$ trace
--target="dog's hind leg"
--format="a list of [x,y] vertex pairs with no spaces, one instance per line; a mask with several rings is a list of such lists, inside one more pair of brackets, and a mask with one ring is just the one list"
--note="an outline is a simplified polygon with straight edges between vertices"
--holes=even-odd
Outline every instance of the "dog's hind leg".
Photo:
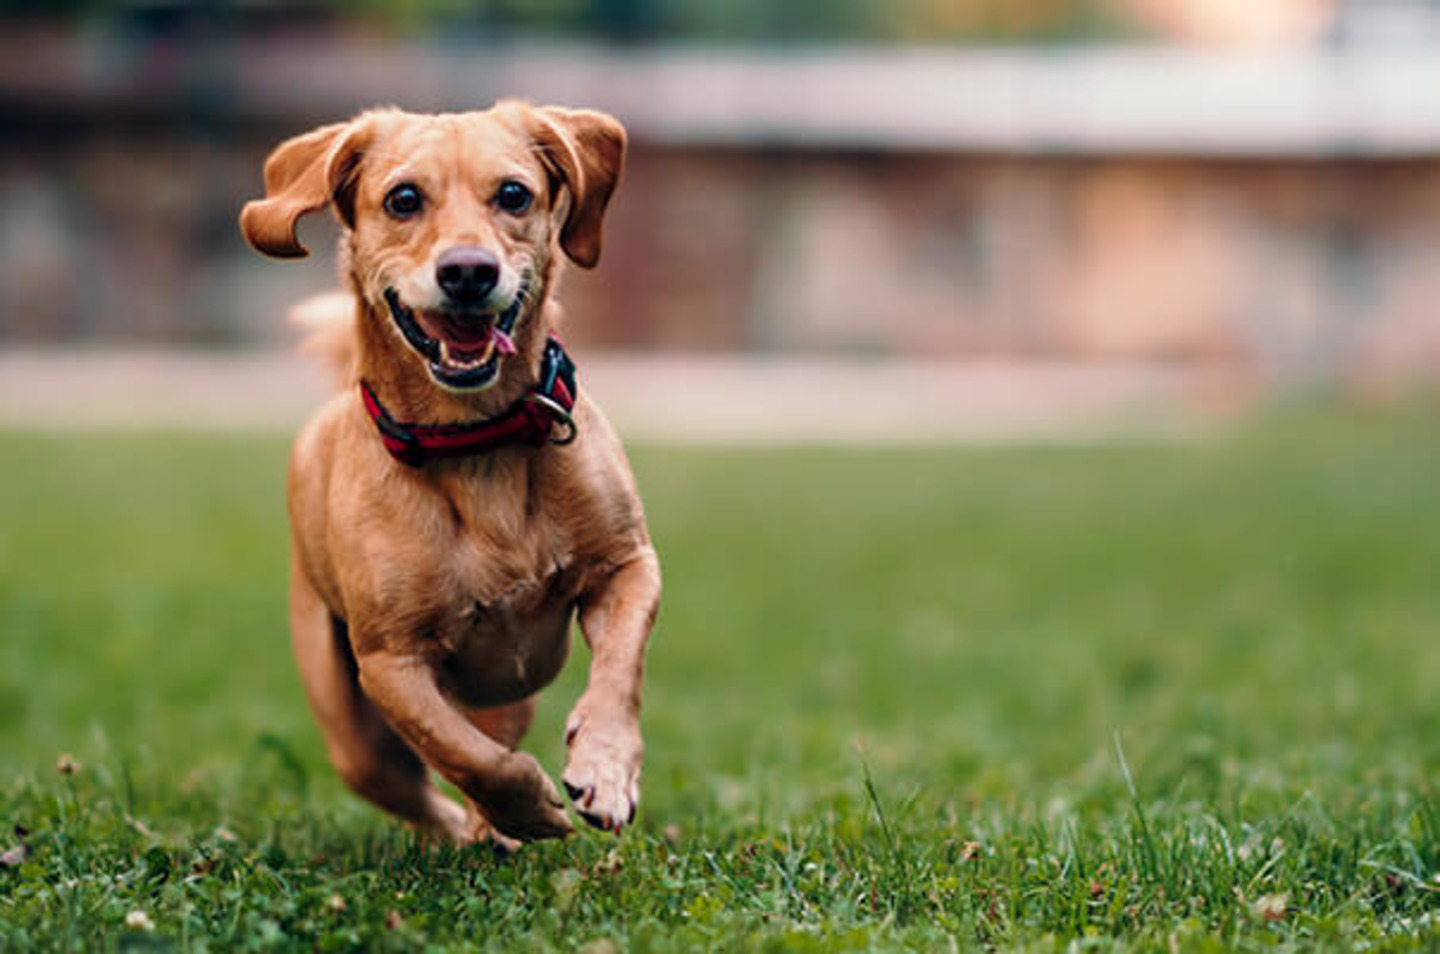
[[445,795],[431,780],[427,767],[390,727],[359,687],[358,672],[343,623],[332,616],[297,565],[292,568],[290,616],[294,649],[307,696],[323,732],[330,759],[346,784],[356,793],[380,807],[420,827],[462,841],[472,841],[477,835],[465,809]]

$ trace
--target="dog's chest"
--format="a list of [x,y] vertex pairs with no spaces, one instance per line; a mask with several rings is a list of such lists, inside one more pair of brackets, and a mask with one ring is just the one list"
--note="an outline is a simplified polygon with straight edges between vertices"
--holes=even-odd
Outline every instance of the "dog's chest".
[[549,683],[557,675],[568,654],[570,624],[582,577],[578,563],[552,528],[543,520],[510,526],[476,523],[459,530],[444,566],[443,605],[437,608],[433,631],[443,655],[443,671],[452,693],[469,705],[501,705],[525,697]]

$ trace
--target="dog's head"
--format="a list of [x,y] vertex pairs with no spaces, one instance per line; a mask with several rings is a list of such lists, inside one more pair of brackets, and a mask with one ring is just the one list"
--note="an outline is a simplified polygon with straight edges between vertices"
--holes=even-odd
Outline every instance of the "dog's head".
[[388,324],[385,334],[423,363],[432,381],[449,391],[481,392],[500,380],[507,355],[538,349],[544,335],[536,307],[548,292],[559,250],[582,267],[594,267],[600,255],[602,217],[623,165],[626,138],[622,125],[606,114],[505,101],[484,112],[419,116],[393,109],[368,112],[347,123],[325,126],[281,144],[265,163],[266,198],[248,203],[240,216],[246,240],[266,255],[290,259],[308,254],[295,235],[299,217],[330,205],[345,229],[343,247],[351,279],[369,321]]

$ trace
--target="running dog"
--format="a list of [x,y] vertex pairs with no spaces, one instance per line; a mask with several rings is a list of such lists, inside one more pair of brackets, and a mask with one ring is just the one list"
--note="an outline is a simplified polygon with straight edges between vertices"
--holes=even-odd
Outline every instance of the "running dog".
[[[572,832],[564,802],[538,761],[515,748],[533,720],[536,693],[554,679],[567,658],[573,617],[592,651],[588,684],[566,721],[564,787],[587,823],[616,833],[635,817],[643,747],[639,722],[644,655],[660,599],[660,571],[627,460],[601,410],[576,387],[573,365],[555,333],[561,315],[553,294],[564,258],[591,269],[600,257],[602,219],[624,163],[624,128],[608,114],[504,101],[486,111],[427,116],[383,108],[281,143],[264,165],[265,196],[244,206],[240,227],[253,248],[275,258],[304,257],[296,220],[328,205],[341,223],[341,270],[349,291],[308,305],[313,343],[341,364],[348,385],[317,412],[295,441],[289,469],[288,506],[292,528],[291,629],[300,672],[335,768],[353,791],[404,820],[459,841],[491,840],[503,846]],[[464,794],[464,807],[436,787],[432,769]]]

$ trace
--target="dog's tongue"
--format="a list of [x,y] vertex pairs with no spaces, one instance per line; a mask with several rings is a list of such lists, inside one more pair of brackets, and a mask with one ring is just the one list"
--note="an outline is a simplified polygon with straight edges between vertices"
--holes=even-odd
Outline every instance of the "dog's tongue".
[[426,334],[433,338],[445,341],[451,352],[462,358],[480,355],[487,348],[493,333],[498,333],[491,316],[482,317],[458,315],[446,312],[420,311],[417,315],[419,322]]
[[474,360],[484,356],[492,341],[499,355],[508,356],[516,353],[514,342],[508,333],[496,326],[491,316],[477,317],[458,315],[446,312],[421,311],[417,313],[419,323],[428,336],[444,341],[451,355],[463,361]]

